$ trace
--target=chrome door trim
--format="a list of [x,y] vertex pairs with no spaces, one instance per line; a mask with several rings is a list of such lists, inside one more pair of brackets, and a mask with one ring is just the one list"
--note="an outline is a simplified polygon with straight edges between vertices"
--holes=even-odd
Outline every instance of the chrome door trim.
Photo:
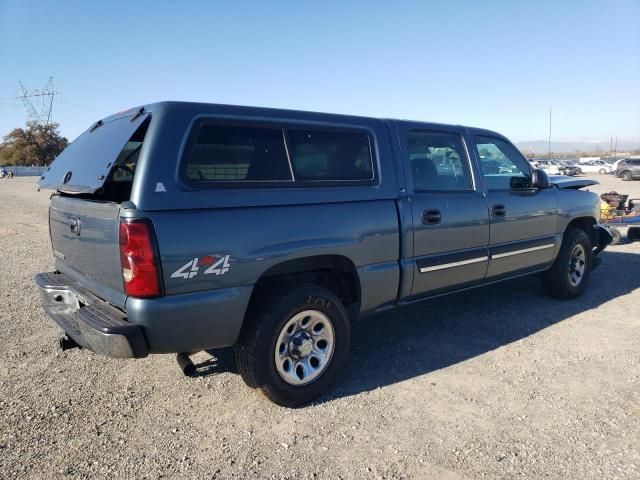
[[420,272],[423,273],[456,267],[465,265],[470,264],[477,263],[489,260],[489,256],[480,257],[466,260],[465,260],[444,264],[425,267],[420,268]]

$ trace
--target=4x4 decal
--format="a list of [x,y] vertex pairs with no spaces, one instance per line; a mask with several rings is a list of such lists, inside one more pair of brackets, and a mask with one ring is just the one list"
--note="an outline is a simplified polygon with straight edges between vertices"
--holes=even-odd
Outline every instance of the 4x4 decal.
[[200,258],[196,257],[192,259],[180,268],[171,274],[171,278],[178,278],[189,279],[199,275],[201,267],[207,267],[203,272],[204,275],[210,274],[219,275],[223,275],[227,273],[231,267],[230,260],[230,255],[207,255]]

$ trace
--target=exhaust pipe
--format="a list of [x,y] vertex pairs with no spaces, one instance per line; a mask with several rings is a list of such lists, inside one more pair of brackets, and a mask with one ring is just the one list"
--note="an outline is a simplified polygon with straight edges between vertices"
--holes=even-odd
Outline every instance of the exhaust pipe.
[[59,339],[59,345],[62,351],[70,350],[75,348],[82,349],[82,347],[71,338],[67,335],[65,335]]
[[182,371],[185,376],[192,377],[196,372],[196,368],[189,356],[189,353],[176,353],[176,359],[178,364]]

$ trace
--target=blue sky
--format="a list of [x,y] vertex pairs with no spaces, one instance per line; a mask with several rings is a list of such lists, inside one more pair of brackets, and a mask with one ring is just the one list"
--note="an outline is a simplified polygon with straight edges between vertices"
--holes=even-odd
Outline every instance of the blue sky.
[[13,100],[19,79],[29,88],[43,87],[51,74],[60,93],[54,105],[54,118],[71,140],[95,120],[131,106],[168,99],[277,107],[467,124],[498,130],[515,141],[546,139],[548,127],[548,106],[553,106],[553,139],[559,141],[607,140],[611,136],[637,141],[640,137],[640,0],[576,1],[466,1],[326,2],[103,1],[89,2],[0,0],[0,136],[26,121],[22,103]]

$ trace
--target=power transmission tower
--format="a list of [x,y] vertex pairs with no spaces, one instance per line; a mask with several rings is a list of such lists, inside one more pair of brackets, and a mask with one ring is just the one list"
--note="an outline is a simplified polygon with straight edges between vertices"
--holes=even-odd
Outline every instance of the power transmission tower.
[[[24,106],[27,112],[28,119],[44,125],[51,123],[52,119],[52,112],[55,95],[59,93],[54,87],[53,81],[53,77],[50,77],[45,87],[41,89],[28,90],[20,80],[18,83],[18,90],[14,98],[22,100]],[[38,104],[39,108],[36,108],[32,99]]]

